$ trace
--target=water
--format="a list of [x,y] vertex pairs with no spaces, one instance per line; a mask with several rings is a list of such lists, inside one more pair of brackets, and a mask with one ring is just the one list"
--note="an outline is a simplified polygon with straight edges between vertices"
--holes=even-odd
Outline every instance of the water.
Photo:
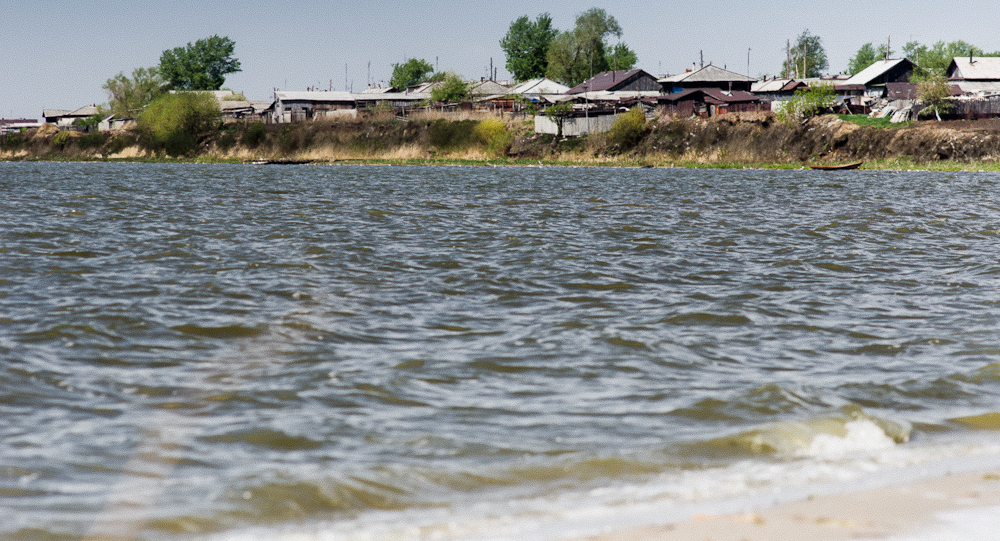
[[735,498],[781,497],[812,483],[857,479],[940,460],[1000,459],[995,412],[1000,411],[1000,211],[995,173],[634,170],[630,169],[313,167],[0,163],[0,517],[0,538],[73,539],[110,532],[140,538],[490,539],[546,539],[680,516],[698,504],[720,509]]

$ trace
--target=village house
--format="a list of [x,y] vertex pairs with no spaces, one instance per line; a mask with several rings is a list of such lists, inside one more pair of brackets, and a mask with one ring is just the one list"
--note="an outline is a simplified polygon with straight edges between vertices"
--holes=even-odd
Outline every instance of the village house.
[[835,84],[835,90],[838,96],[858,98],[881,98],[885,96],[887,83],[909,82],[916,65],[907,58],[877,61],[871,65],[841,83]]
[[743,91],[725,91],[714,88],[694,88],[671,94],[662,95],[657,99],[661,114],[666,116],[683,117],[697,116],[705,118],[725,113],[758,111],[763,107],[761,99],[756,95]]
[[263,112],[262,117],[266,123],[290,123],[327,117],[345,116],[354,117],[357,113],[357,104],[353,94],[346,92],[316,91],[274,91],[274,102]]
[[751,91],[751,87],[757,80],[747,76],[743,75],[710,64],[697,70],[688,70],[684,73],[665,77],[658,80],[664,93],[669,94],[695,88],[713,88],[728,91],[742,91],[747,92]]
[[788,100],[794,97],[796,92],[809,89],[809,85],[803,81],[794,79],[782,78],[765,79],[752,84],[751,89],[751,93],[760,99],[761,103],[766,104],[773,110],[782,106],[781,102]]
[[46,123],[52,123],[62,129],[67,129],[72,128],[75,121],[89,118],[99,113],[99,109],[94,105],[88,105],[72,111],[49,109],[43,110],[43,116]]
[[1000,58],[994,57],[973,57],[954,57],[946,71],[946,76],[952,84],[956,85],[966,94],[985,94],[1000,93]]
[[541,96],[550,95],[563,94],[571,89],[567,86],[543,77],[522,82],[509,89],[509,93],[515,95],[519,95],[531,101],[537,101]]
[[0,119],[0,135],[18,132],[24,129],[38,128],[42,125],[37,119]]

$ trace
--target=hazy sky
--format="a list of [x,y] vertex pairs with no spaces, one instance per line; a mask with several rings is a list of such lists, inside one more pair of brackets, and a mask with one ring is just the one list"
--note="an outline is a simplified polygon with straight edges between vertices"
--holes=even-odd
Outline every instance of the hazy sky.
[[928,0],[850,0],[823,3],[779,0],[719,3],[637,0],[630,2],[427,0],[421,3],[384,0],[341,2],[302,0],[295,3],[217,0],[112,1],[108,0],[0,0],[0,26],[4,42],[0,55],[0,117],[41,118],[42,108],[71,109],[108,100],[100,85],[119,72],[158,64],[161,51],[216,34],[232,38],[244,71],[229,75],[225,86],[245,93],[250,99],[271,100],[273,89],[304,90],[310,86],[345,90],[345,77],[357,92],[366,87],[370,60],[372,81],[388,80],[392,64],[415,56],[473,79],[486,76],[492,58],[501,79],[508,78],[499,41],[517,16],[550,12],[558,29],[571,29],[576,15],[591,7],[602,7],[618,19],[624,31],[623,40],[638,53],[640,67],[654,74],[676,73],[698,61],[701,49],[707,61],[746,74],[749,48],[750,75],[777,74],[785,57],[785,43],[807,29],[822,38],[833,72],[842,71],[860,44],[891,39],[894,49],[911,39],[925,43],[962,39],[989,51],[1000,50],[1000,33],[995,29],[1000,16],[1000,3],[959,0],[932,2]]

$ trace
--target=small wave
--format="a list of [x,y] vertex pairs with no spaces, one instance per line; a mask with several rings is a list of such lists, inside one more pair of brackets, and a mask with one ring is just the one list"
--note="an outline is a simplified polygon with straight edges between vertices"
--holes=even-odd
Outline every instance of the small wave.
[[238,431],[220,435],[205,437],[201,440],[212,443],[244,443],[256,446],[285,451],[300,450],[309,450],[316,449],[322,446],[322,442],[303,436],[290,435],[282,431],[270,429],[256,429],[250,430]]
[[213,327],[211,326],[203,326],[192,324],[186,324],[172,327],[173,330],[186,334],[209,338],[229,339],[238,338],[246,338],[258,336],[265,332],[267,328],[266,325],[250,326],[238,325],[240,324]]
[[696,313],[680,314],[663,319],[661,322],[677,325],[697,325],[720,326],[739,326],[753,324],[752,320],[745,316],[733,314],[718,314],[698,312]]
[[845,415],[812,418],[800,421],[781,421],[730,436],[710,440],[704,443],[705,449],[728,452],[816,458],[837,458],[852,453],[887,449],[909,440],[911,427],[887,420],[863,414],[859,409],[850,408]]

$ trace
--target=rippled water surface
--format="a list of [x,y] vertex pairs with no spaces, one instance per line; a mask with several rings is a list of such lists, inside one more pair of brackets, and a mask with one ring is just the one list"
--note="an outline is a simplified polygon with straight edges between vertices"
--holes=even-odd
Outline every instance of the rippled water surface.
[[208,165],[0,164],[0,516],[0,538],[73,539],[109,531],[149,539],[194,536],[249,538],[298,533],[374,539],[457,538],[504,534],[572,519],[574,510],[608,517],[637,502],[669,505],[823,478],[820,465],[847,474],[892,466],[894,456],[921,448],[930,456],[986,451],[965,436],[997,428],[1000,406],[1000,213],[997,174],[516,168],[269,167]]

